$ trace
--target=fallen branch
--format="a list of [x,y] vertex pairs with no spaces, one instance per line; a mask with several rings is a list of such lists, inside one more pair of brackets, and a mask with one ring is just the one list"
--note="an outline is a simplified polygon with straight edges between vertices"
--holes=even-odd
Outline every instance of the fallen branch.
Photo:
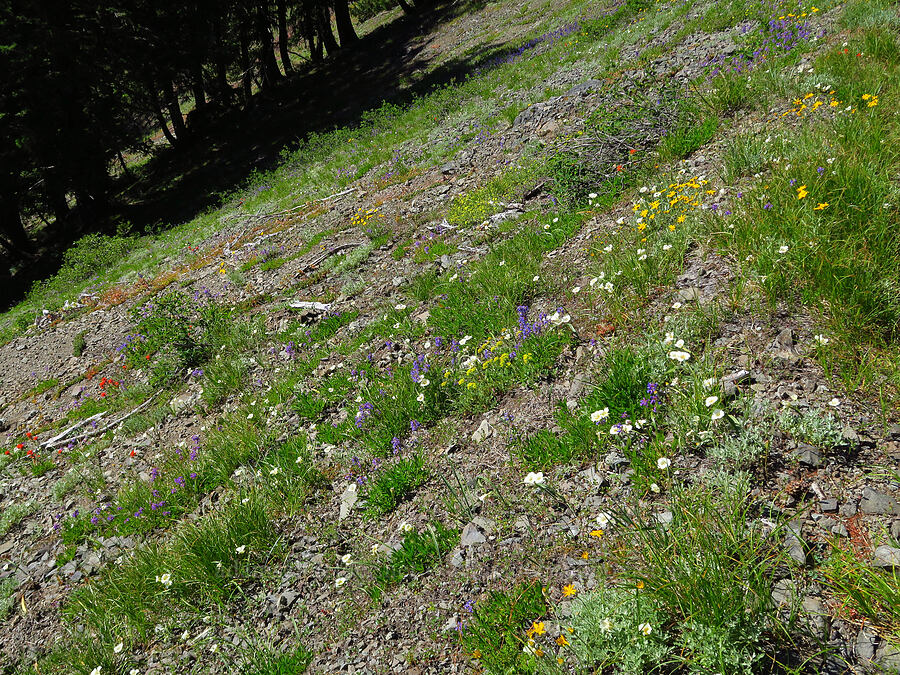
[[88,418],[86,418],[72,425],[56,436],[48,440],[41,443],[39,447],[46,447],[50,446],[57,441],[64,438],[72,431],[89,423],[94,420],[102,417],[106,415],[108,411],[103,411]]
[[316,259],[298,272],[300,274],[306,274],[320,264],[329,257],[345,250],[357,247],[362,245],[366,242],[353,242],[336,246],[322,254]]
[[62,434],[42,444],[42,447],[53,447],[64,444],[77,442],[93,436],[101,434],[110,429],[122,423],[128,418],[146,408],[163,390],[162,388],[144,402],[131,411],[119,418],[102,427],[99,427],[88,432],[69,438],[64,437],[64,434],[92,420],[101,414],[96,415],[72,427]]

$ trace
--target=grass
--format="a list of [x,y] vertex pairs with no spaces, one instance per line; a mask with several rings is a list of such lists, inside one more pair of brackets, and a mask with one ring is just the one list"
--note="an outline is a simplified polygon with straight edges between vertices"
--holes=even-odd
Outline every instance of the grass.
[[38,510],[38,503],[32,500],[27,500],[14,503],[3,510],[2,514],[0,514],[0,536],[4,536],[9,533],[12,529],[26,518],[34,513]]
[[424,458],[418,454],[408,458],[402,458],[379,473],[365,492],[366,504],[365,517],[371,520],[376,520],[395,509],[401,502],[409,498],[415,489],[422,485],[428,478],[430,473],[425,466]]
[[401,582],[410,575],[421,574],[438,564],[452,548],[459,536],[458,531],[447,528],[438,522],[433,522],[421,531],[411,530],[405,534],[399,548],[392,552],[388,558],[373,569],[373,580],[366,592],[374,599],[378,599],[393,586]]

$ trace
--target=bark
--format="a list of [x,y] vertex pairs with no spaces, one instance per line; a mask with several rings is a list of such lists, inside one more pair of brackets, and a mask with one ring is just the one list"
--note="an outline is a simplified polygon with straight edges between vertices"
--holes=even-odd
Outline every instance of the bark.
[[348,0],[333,0],[333,4],[336,24],[340,40],[341,47],[346,47],[360,40],[354,30],[350,13]]
[[287,75],[293,74],[294,70],[291,61],[288,46],[288,38],[287,9],[285,0],[277,0],[278,28],[278,46],[281,58],[282,66]]
[[206,104],[205,91],[203,80],[202,63],[198,57],[192,64],[191,75],[191,86],[195,104],[195,109],[200,110],[204,108]]
[[167,79],[164,85],[164,90],[165,104],[170,116],[172,123],[175,137],[179,140],[183,140],[187,137],[187,132],[183,116],[177,94],[172,79]]
[[15,194],[0,194],[0,234],[4,235],[0,241],[9,248],[11,253],[18,254],[29,253],[34,250],[26,232],[21,217],[20,206]]
[[240,65],[242,73],[241,84],[241,90],[245,105],[249,104],[252,92],[252,74],[249,50],[249,38],[248,31],[244,22],[241,22],[240,35]]
[[232,92],[227,76],[227,56],[225,47],[222,41],[221,26],[221,22],[217,14],[213,23],[215,60],[215,84],[217,91],[216,96],[220,98],[225,98],[230,99]]
[[409,15],[415,13],[415,9],[404,0],[397,0],[399,5],[405,14]]
[[262,3],[257,7],[256,16],[256,31],[259,48],[258,58],[260,63],[263,88],[269,88],[282,78],[274,52],[275,47],[269,24],[267,3]]
[[327,7],[319,6],[316,10],[318,31],[321,42],[330,56],[339,50],[338,44],[332,32],[329,11]]

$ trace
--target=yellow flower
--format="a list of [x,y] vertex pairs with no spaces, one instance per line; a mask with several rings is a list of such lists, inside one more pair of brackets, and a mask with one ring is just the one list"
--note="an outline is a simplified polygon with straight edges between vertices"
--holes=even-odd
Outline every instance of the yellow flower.
[[679,223],[683,223],[686,219],[686,215],[683,214],[677,218],[677,222]]
[[820,203],[812,210],[823,210],[829,206],[829,203],[825,202],[827,203]]
[[799,199],[803,199],[806,195],[807,197],[808,192],[806,189],[806,185],[803,185],[798,188],[797,189],[797,198]]
[[604,535],[604,531],[600,529],[596,529],[590,532],[590,536],[598,538],[602,538]]
[[591,554],[587,551],[584,551],[581,555],[582,559],[589,559],[590,555]]
[[569,597],[573,596],[577,594],[577,590],[572,583],[562,588],[564,597]]
[[532,626],[528,631],[529,636],[534,635],[541,635],[545,633],[545,627],[544,622],[533,622]]
[[636,584],[636,586],[638,590],[642,590],[645,586],[644,582],[641,580],[639,580]]
[[523,363],[527,363],[534,358],[533,357],[531,353],[527,353],[523,355]]
[[566,637],[564,635],[560,635],[556,640],[557,644],[562,647],[567,646],[570,644]]

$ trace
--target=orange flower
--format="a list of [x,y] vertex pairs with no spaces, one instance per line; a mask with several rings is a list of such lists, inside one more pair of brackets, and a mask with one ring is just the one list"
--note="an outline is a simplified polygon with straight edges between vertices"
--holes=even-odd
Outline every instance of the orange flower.
[[566,597],[570,597],[576,595],[578,591],[572,583],[563,587],[563,595]]

